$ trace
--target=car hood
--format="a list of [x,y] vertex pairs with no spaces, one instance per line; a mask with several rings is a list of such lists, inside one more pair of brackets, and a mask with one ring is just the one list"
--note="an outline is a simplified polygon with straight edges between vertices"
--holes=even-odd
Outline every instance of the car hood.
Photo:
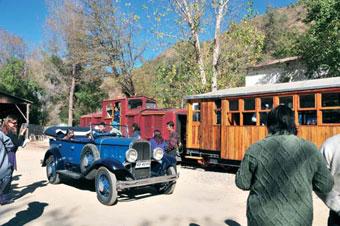
[[128,138],[110,137],[103,137],[95,139],[95,143],[98,144],[110,145],[125,146],[129,146],[131,142],[135,141],[137,139],[135,138]]

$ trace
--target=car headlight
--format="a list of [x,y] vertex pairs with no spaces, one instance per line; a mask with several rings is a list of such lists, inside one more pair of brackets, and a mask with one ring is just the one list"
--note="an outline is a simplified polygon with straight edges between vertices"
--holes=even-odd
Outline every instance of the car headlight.
[[126,160],[131,163],[135,162],[137,160],[138,156],[138,154],[136,150],[134,149],[130,149],[126,152],[125,157],[126,155]]
[[154,149],[153,152],[153,158],[158,161],[162,159],[164,155],[164,152],[162,148],[158,147]]

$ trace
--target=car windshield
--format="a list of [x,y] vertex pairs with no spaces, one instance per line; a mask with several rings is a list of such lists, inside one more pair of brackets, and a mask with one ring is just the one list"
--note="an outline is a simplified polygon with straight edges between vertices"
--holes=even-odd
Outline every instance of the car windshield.
[[125,125],[119,125],[118,123],[114,122],[113,122],[109,124],[100,123],[102,124],[91,124],[91,128],[95,137],[102,136],[124,137],[128,137],[128,127]]

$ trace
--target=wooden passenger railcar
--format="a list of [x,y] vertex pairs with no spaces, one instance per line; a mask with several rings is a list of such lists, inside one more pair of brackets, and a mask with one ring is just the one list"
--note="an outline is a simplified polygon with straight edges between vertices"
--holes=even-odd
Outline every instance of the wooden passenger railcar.
[[263,138],[267,135],[266,122],[266,117],[271,108],[281,104],[291,107],[295,115],[295,121],[298,127],[298,136],[311,141],[319,147],[328,138],[340,132],[340,77],[296,82],[264,85],[257,86],[226,89],[199,95],[189,96],[183,97],[187,102],[187,108],[188,112],[187,121],[187,157],[197,159],[205,164],[210,163],[232,165],[238,165],[242,159],[248,147],[253,143]]

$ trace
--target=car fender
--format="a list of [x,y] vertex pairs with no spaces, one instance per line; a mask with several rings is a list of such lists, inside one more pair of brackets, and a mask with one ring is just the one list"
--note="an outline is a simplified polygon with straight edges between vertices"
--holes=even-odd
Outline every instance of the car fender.
[[106,158],[108,159],[100,159],[94,162],[83,174],[86,179],[94,179],[95,175],[97,169],[103,166],[107,168],[109,170],[116,175],[117,179],[123,177],[125,178],[126,176],[129,177],[133,178],[132,174],[126,169],[122,163],[115,159],[111,158]]
[[171,155],[167,154],[165,154],[162,160],[162,174],[165,174],[167,169],[171,166],[173,166],[176,170],[176,158]]
[[46,166],[46,160],[50,157],[48,156],[53,155],[55,157],[56,163],[56,168],[57,170],[61,170],[65,169],[64,161],[60,153],[60,151],[58,147],[53,145],[53,146],[50,147],[45,154],[44,158],[42,162],[42,165],[43,167]]

